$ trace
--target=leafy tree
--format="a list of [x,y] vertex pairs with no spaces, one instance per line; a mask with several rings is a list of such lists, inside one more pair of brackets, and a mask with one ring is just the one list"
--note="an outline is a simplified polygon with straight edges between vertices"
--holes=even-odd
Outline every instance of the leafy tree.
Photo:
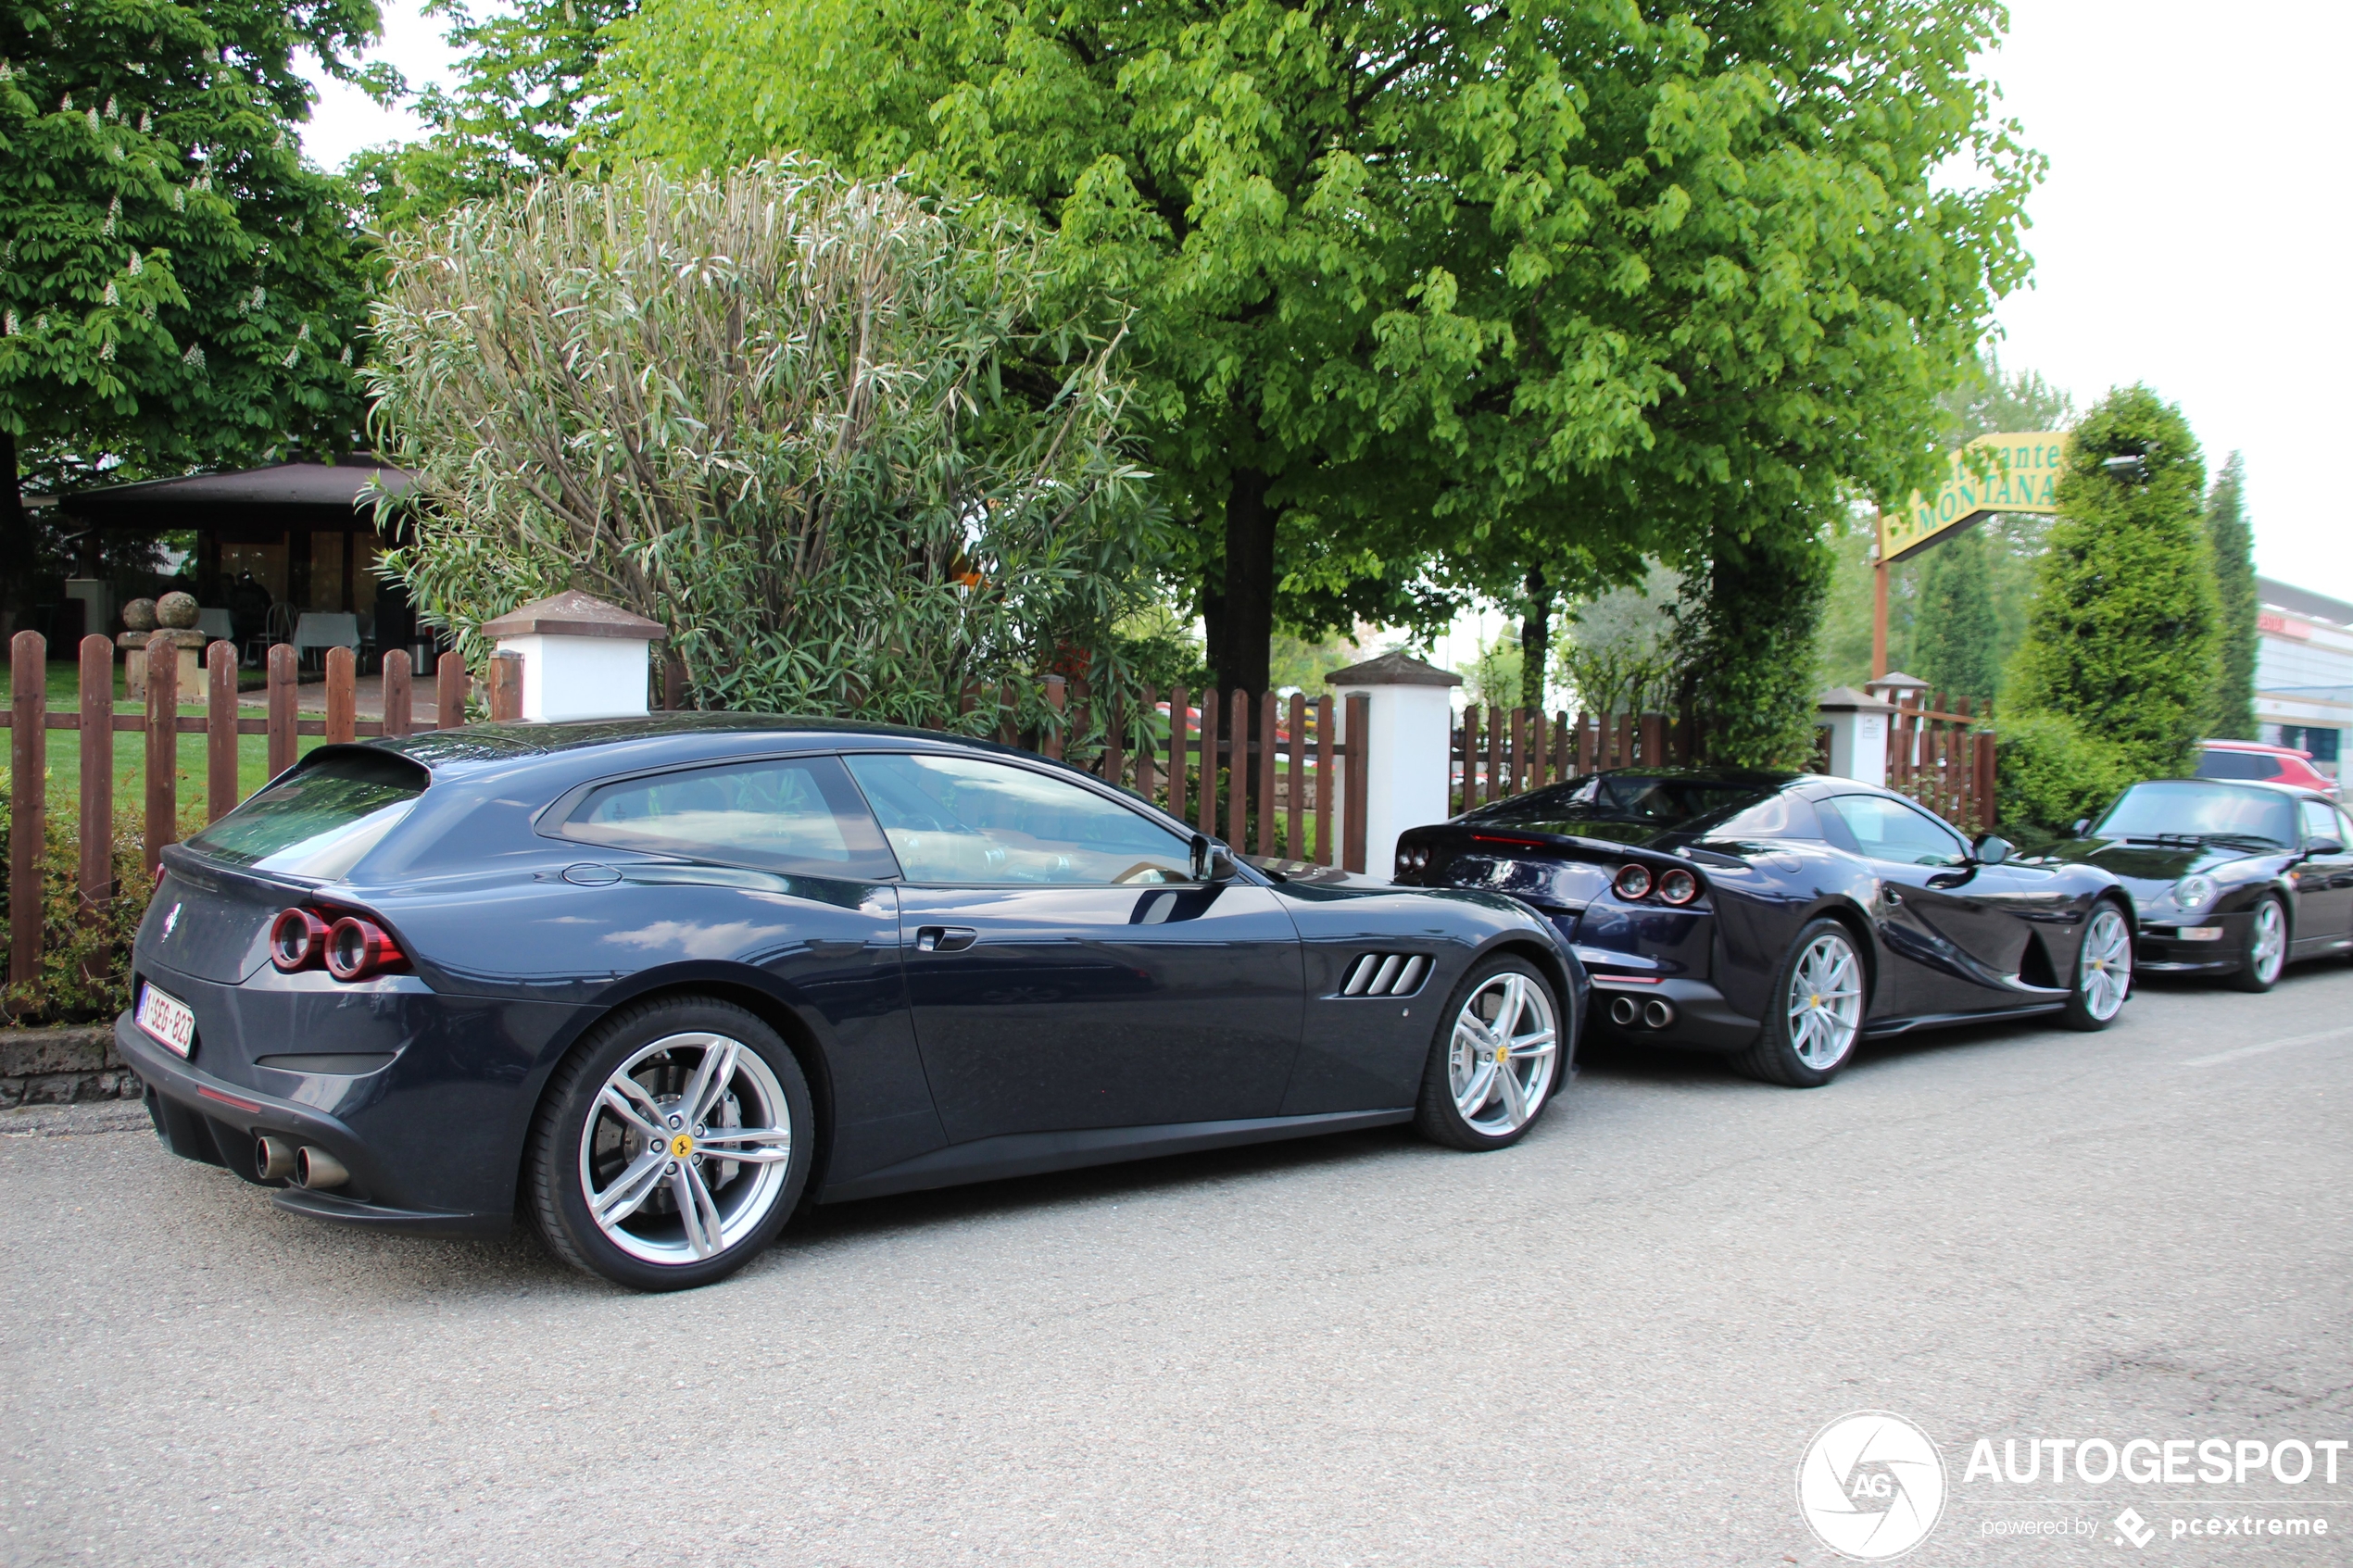
[[334,76],[353,74],[346,56],[377,30],[372,0],[309,0],[293,6],[154,0],[59,0],[0,8],[0,565],[19,605],[27,603],[39,561],[21,502],[21,475],[29,466],[53,479],[88,476],[103,468],[153,471],[251,459],[294,443],[324,453],[346,451],[362,416],[351,360],[365,306],[366,258],[335,182],[301,164],[296,131],[312,98],[293,57],[308,50]]
[[[1179,523],[1222,683],[1262,686],[1271,628],[1433,621],[1471,590],[1514,598],[1538,566],[1556,595],[1638,576],[1648,555],[1707,574],[1747,553],[1795,559],[1768,538],[1793,529],[1808,539],[1851,485],[1898,495],[1928,476],[1937,455],[1933,398],[1983,332],[1992,301],[2023,276],[2020,206],[2041,166],[1992,115],[1991,87],[1969,70],[2003,15],[1993,0],[1895,0],[1865,8],[1714,1],[1686,8],[1411,3],[1378,9],[1245,1],[1209,9],[1152,0],[797,0],[752,9],[705,0],[654,0],[613,31],[617,148],[712,169],[780,146],[803,147],[872,175],[894,169],[1014,206],[1055,234],[1062,285],[1133,305],[1139,409]],[[1958,161],[1978,166],[1983,188],[1957,191],[1931,177]],[[1798,659],[1810,625],[1755,644]],[[1814,598],[1752,603],[1779,617]]]
[[[1115,632],[1155,546],[1154,526],[1119,439],[1126,388],[1106,372],[1114,344],[1038,313],[1045,272],[1038,243],[1015,224],[921,204],[903,192],[789,163],[756,165],[720,181],[674,181],[648,167],[610,183],[560,177],[396,233],[370,374],[384,452],[420,473],[410,495],[417,543],[387,558],[421,608],[481,656],[480,623],[526,599],[578,585],[666,624],[698,706],[840,714],[972,731],[1047,721],[1036,671],[1056,664],[1089,674],[1099,694],[1119,682]],[[1026,401],[1007,384],[1042,362],[1062,370],[1042,405]]]
[[516,0],[478,21],[463,0],[427,0],[423,12],[447,19],[447,42],[460,53],[459,82],[454,89],[428,87],[414,107],[431,131],[417,141],[356,154],[350,168],[378,224],[390,228],[445,212],[458,202],[497,195],[515,183],[562,171],[603,101],[594,85],[608,25],[634,12],[636,0]]
[[1705,756],[1729,765],[1767,768],[1801,768],[1813,754],[1817,714],[1813,646],[1830,587],[1832,557],[1827,539],[1805,525],[1803,511],[1780,528],[1717,529],[1705,554],[1705,590],[1688,577],[1679,616],[1679,654],[1685,707],[1701,726]]
[[1923,679],[1937,692],[1983,701],[1994,695],[1998,680],[1998,625],[1989,583],[1989,554],[1982,531],[1972,530],[1928,552],[1916,610],[1913,661],[1906,669]]
[[2057,494],[2059,516],[2049,533],[2027,630],[2010,673],[2012,712],[2050,711],[2071,720],[2084,735],[2113,746],[2135,777],[2180,777],[2194,765],[2219,678],[2219,609],[2211,555],[2202,521],[2204,467],[2196,442],[2178,408],[2138,385],[2113,391],[2079,421]]
[[2219,655],[2221,671],[2209,734],[2218,738],[2256,739],[2258,734],[2254,703],[2259,605],[2252,551],[2252,532],[2244,513],[2244,463],[2242,455],[2233,451],[2216,480],[2206,502],[2206,527],[2214,563],[2219,606]]

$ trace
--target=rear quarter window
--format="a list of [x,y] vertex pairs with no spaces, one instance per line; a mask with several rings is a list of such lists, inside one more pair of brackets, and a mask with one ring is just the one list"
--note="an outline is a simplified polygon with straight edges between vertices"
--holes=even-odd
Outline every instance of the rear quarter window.
[[404,818],[431,784],[428,770],[407,758],[386,751],[352,750],[318,753],[190,840],[188,847],[215,860],[241,868],[331,881],[342,878]]

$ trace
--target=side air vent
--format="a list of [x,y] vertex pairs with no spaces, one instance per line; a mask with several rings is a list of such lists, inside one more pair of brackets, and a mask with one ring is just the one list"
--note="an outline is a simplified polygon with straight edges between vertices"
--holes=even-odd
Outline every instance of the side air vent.
[[1403,997],[1412,995],[1425,979],[1430,967],[1428,960],[1423,955],[1370,953],[1360,956],[1349,966],[1340,994],[1344,997]]

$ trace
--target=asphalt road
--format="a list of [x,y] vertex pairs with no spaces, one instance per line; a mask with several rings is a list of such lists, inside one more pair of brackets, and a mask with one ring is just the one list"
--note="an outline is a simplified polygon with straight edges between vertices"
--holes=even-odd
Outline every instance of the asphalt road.
[[[1493,1157],[1441,1152],[1401,1134],[1359,1135],[829,1210],[729,1284],[686,1296],[630,1297],[567,1272],[528,1236],[495,1247],[370,1237],[292,1219],[228,1174],[180,1161],[105,1110],[0,1117],[0,1561],[147,1564],[1827,1563],[1795,1501],[1797,1460],[1824,1424],[1863,1407],[1906,1415],[1941,1445],[1952,1495],[1916,1563],[2353,1562],[2353,1451],[2328,1484],[2021,1485],[1961,1475],[1976,1439],[2351,1439],[2353,967],[2298,968],[2268,997],[2182,985],[2148,985],[2107,1034],[1988,1027],[1871,1048],[1829,1090],[1764,1088],[1699,1060],[1601,1051],[1523,1146]],[[2221,1515],[2326,1517],[2330,1537],[2171,1538],[2173,1522]],[[1995,1522],[2084,1519],[2095,1535],[1991,1537]],[[2158,1530],[2145,1550],[2123,1546],[2108,1522],[2128,1504]]]

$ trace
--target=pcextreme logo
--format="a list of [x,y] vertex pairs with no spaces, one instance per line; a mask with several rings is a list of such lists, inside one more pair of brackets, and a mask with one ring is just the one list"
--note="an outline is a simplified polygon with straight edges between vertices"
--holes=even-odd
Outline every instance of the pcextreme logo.
[[1864,1411],[1843,1416],[1823,1428],[1810,1443],[1797,1470],[1799,1509],[1818,1538],[1834,1552],[1859,1561],[1887,1561],[1906,1554],[1931,1535],[1943,1512],[1946,1496],[1945,1466],[1935,1444],[1917,1426],[1890,1411]]

